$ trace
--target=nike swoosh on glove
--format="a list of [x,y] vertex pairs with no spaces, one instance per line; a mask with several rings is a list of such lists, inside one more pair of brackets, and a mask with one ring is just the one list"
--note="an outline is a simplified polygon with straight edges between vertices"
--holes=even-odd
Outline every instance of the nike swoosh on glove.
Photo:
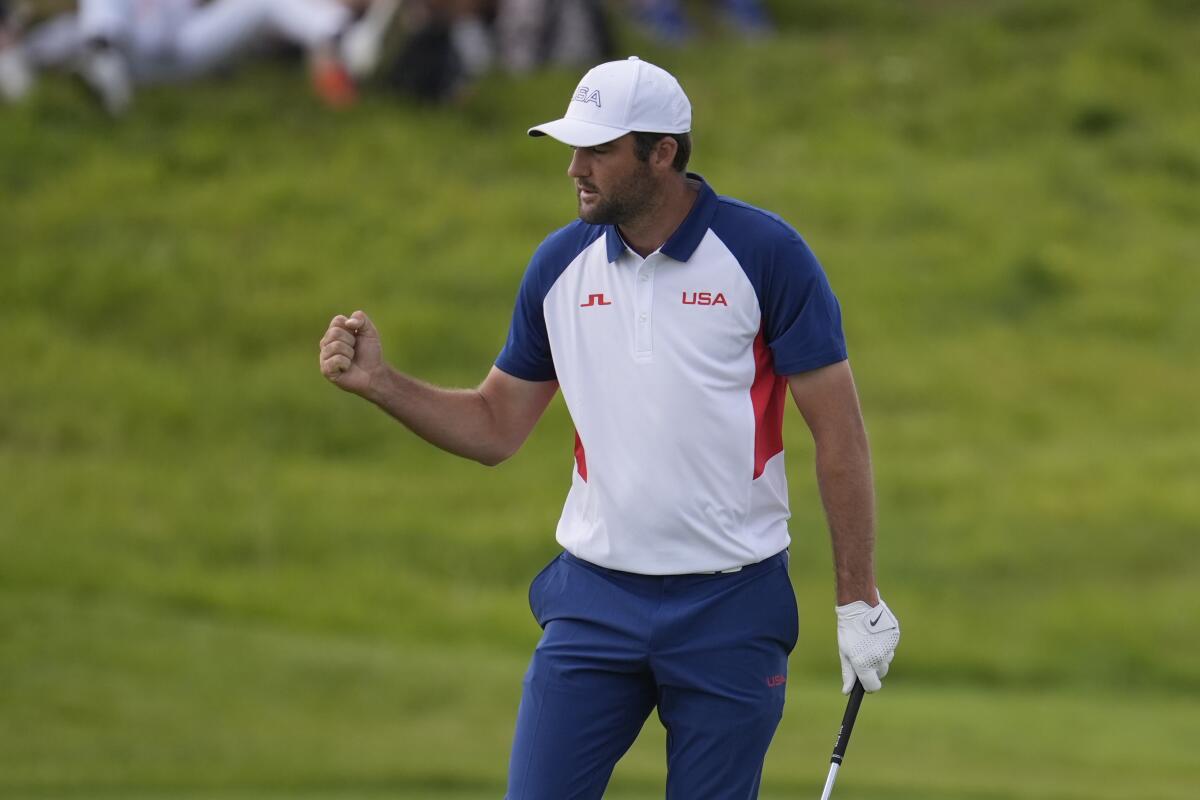
[[837,634],[843,681],[843,694],[849,694],[857,676],[867,692],[875,692],[881,688],[883,678],[887,673],[900,637],[899,622],[881,598],[879,605],[873,607],[862,600],[836,607],[838,626]]

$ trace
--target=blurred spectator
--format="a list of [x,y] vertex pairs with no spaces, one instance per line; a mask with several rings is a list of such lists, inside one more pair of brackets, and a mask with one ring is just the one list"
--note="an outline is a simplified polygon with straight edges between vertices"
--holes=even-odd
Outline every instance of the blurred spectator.
[[[63,10],[22,35],[15,24],[0,25],[0,99],[18,100],[30,91],[36,71],[56,68],[76,71],[110,113],[119,114],[129,107],[138,84],[188,79],[215,71],[260,45],[274,41],[298,46],[307,53],[314,90],[331,106],[346,105],[355,99],[354,81],[370,75],[383,55],[383,45],[396,17],[404,17],[405,38],[386,73],[392,86],[417,99],[436,102],[457,98],[480,76],[498,64],[507,71],[521,75],[546,64],[586,65],[613,57],[613,33],[602,0],[207,0],[80,0],[77,12],[66,13],[67,0],[42,0]],[[0,8],[22,4],[0,0]]]
[[[380,49],[371,37],[379,37],[399,3],[381,0],[378,11],[369,0],[215,0],[202,5],[198,0],[80,0],[78,13],[57,15],[6,45],[0,53],[0,73],[36,70],[54,68],[75,68],[109,113],[120,114],[131,104],[135,84],[189,79],[224,67],[260,43],[279,40],[305,49],[314,90],[329,106],[344,106],[355,100],[354,84],[343,60],[342,43],[354,43],[354,67],[361,73],[369,70]],[[23,92],[4,92],[7,99],[19,99]],[[366,10],[356,25],[355,10]],[[5,82],[0,74],[0,91]]]
[[495,13],[496,0],[410,0],[405,4],[404,25],[406,32],[405,41],[388,71],[389,83],[404,94],[423,101],[434,102],[452,99],[460,95],[473,80],[490,69],[495,59],[495,47],[490,25]]
[[496,44],[491,30],[497,4],[496,0],[409,0],[404,6],[404,43],[388,70],[388,83],[403,94],[421,101],[437,102],[455,99],[476,78],[488,71],[496,60]]
[[460,55],[456,51],[450,33],[453,20],[449,14],[441,13],[431,6],[426,6],[418,13],[406,14],[406,35],[400,50],[386,70],[386,77],[389,85],[403,94],[421,101],[437,102],[453,98],[459,94],[467,80]]
[[521,74],[548,63],[559,65],[590,65],[607,60],[614,52],[613,33],[605,15],[602,0],[500,0],[496,24],[501,62],[506,70]]
[[[666,43],[680,44],[693,37],[694,29],[684,10],[681,0],[629,0],[633,8],[634,18],[656,38]],[[716,5],[719,13],[726,21],[744,34],[753,36],[768,33],[772,28],[770,19],[759,0],[717,0]]]
[[349,27],[342,36],[341,53],[345,67],[354,78],[365,78],[375,71],[382,57],[383,44],[401,4],[401,0],[340,0],[359,15],[358,21]]
[[24,6],[15,6],[5,0],[0,0],[0,100],[14,101],[26,96],[32,85],[32,74],[16,46],[25,11]]
[[389,73],[391,83],[404,93],[426,101],[442,101],[456,98],[477,78],[498,62],[506,70],[520,74],[546,64],[591,64],[612,56],[613,38],[601,0],[409,0],[406,17],[407,39]]

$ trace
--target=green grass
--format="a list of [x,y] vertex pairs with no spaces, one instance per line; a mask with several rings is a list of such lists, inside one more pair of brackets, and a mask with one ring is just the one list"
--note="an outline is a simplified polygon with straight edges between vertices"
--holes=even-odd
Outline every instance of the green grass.
[[[413,109],[376,92],[346,115],[323,113],[288,68],[262,66],[229,81],[143,92],[131,117],[108,122],[64,80],[47,79],[30,105],[0,111],[0,305],[6,336],[0,417],[0,796],[43,798],[498,798],[522,672],[538,632],[525,607],[526,583],[555,551],[552,532],[570,478],[571,428],[559,401],[517,457],[492,471],[432,450],[318,376],[315,344],[331,315],[364,306],[381,326],[389,359],[426,379],[459,386],[479,382],[502,343],[518,278],[535,243],[573,215],[563,147],[523,137],[524,126],[559,114],[576,72],[487,81],[460,109]],[[1194,542],[1200,526],[1200,226],[1200,4],[1182,0],[1095,5],[1078,0],[992,0],[970,4],[818,1],[786,5],[787,32],[770,42],[639,51],[679,74],[696,107],[696,168],[719,190],[783,213],[813,244],[843,302],[854,365],[871,430],[878,483],[881,587],[904,623],[904,639],[886,692],[867,701],[837,796],[902,800],[1183,800],[1200,784],[1193,743],[1200,740],[1200,562]],[[793,571],[803,617],[785,721],[768,762],[764,799],[817,794],[840,709],[828,553],[803,423],[793,412],[786,423],[793,503]],[[662,796],[662,731],[654,721],[618,770],[610,796],[627,800]]]

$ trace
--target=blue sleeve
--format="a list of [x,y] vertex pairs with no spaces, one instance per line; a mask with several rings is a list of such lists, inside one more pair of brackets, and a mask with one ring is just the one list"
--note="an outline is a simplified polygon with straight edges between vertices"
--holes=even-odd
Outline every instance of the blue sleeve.
[[774,358],[774,367],[777,374],[788,375],[803,372],[845,360],[847,353],[839,303],[830,286],[824,271],[812,252],[796,233],[795,241],[781,248],[766,278],[760,301],[764,317],[764,333]]
[[779,218],[761,210],[726,200],[719,225],[714,225],[714,230],[738,260],[754,287],[760,304],[764,337],[772,353],[775,373],[787,376],[846,360],[847,356],[840,306],[816,257],[798,233]]
[[498,368],[511,375],[529,381],[548,381],[556,378],[544,316],[543,302],[549,287],[542,285],[536,254],[525,273],[518,292],[506,343],[495,363]]
[[549,290],[574,259],[603,233],[604,228],[576,221],[550,235],[539,247],[530,261],[519,288],[507,340],[495,363],[498,368],[511,375],[529,381],[548,381],[557,378],[545,322],[544,302]]

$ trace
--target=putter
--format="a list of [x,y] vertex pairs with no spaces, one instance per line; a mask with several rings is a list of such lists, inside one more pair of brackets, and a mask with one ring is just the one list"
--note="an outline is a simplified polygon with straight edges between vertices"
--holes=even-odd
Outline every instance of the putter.
[[865,691],[861,682],[856,680],[852,688],[832,755],[830,769],[820,800],[829,800],[838,771],[843,760]]

